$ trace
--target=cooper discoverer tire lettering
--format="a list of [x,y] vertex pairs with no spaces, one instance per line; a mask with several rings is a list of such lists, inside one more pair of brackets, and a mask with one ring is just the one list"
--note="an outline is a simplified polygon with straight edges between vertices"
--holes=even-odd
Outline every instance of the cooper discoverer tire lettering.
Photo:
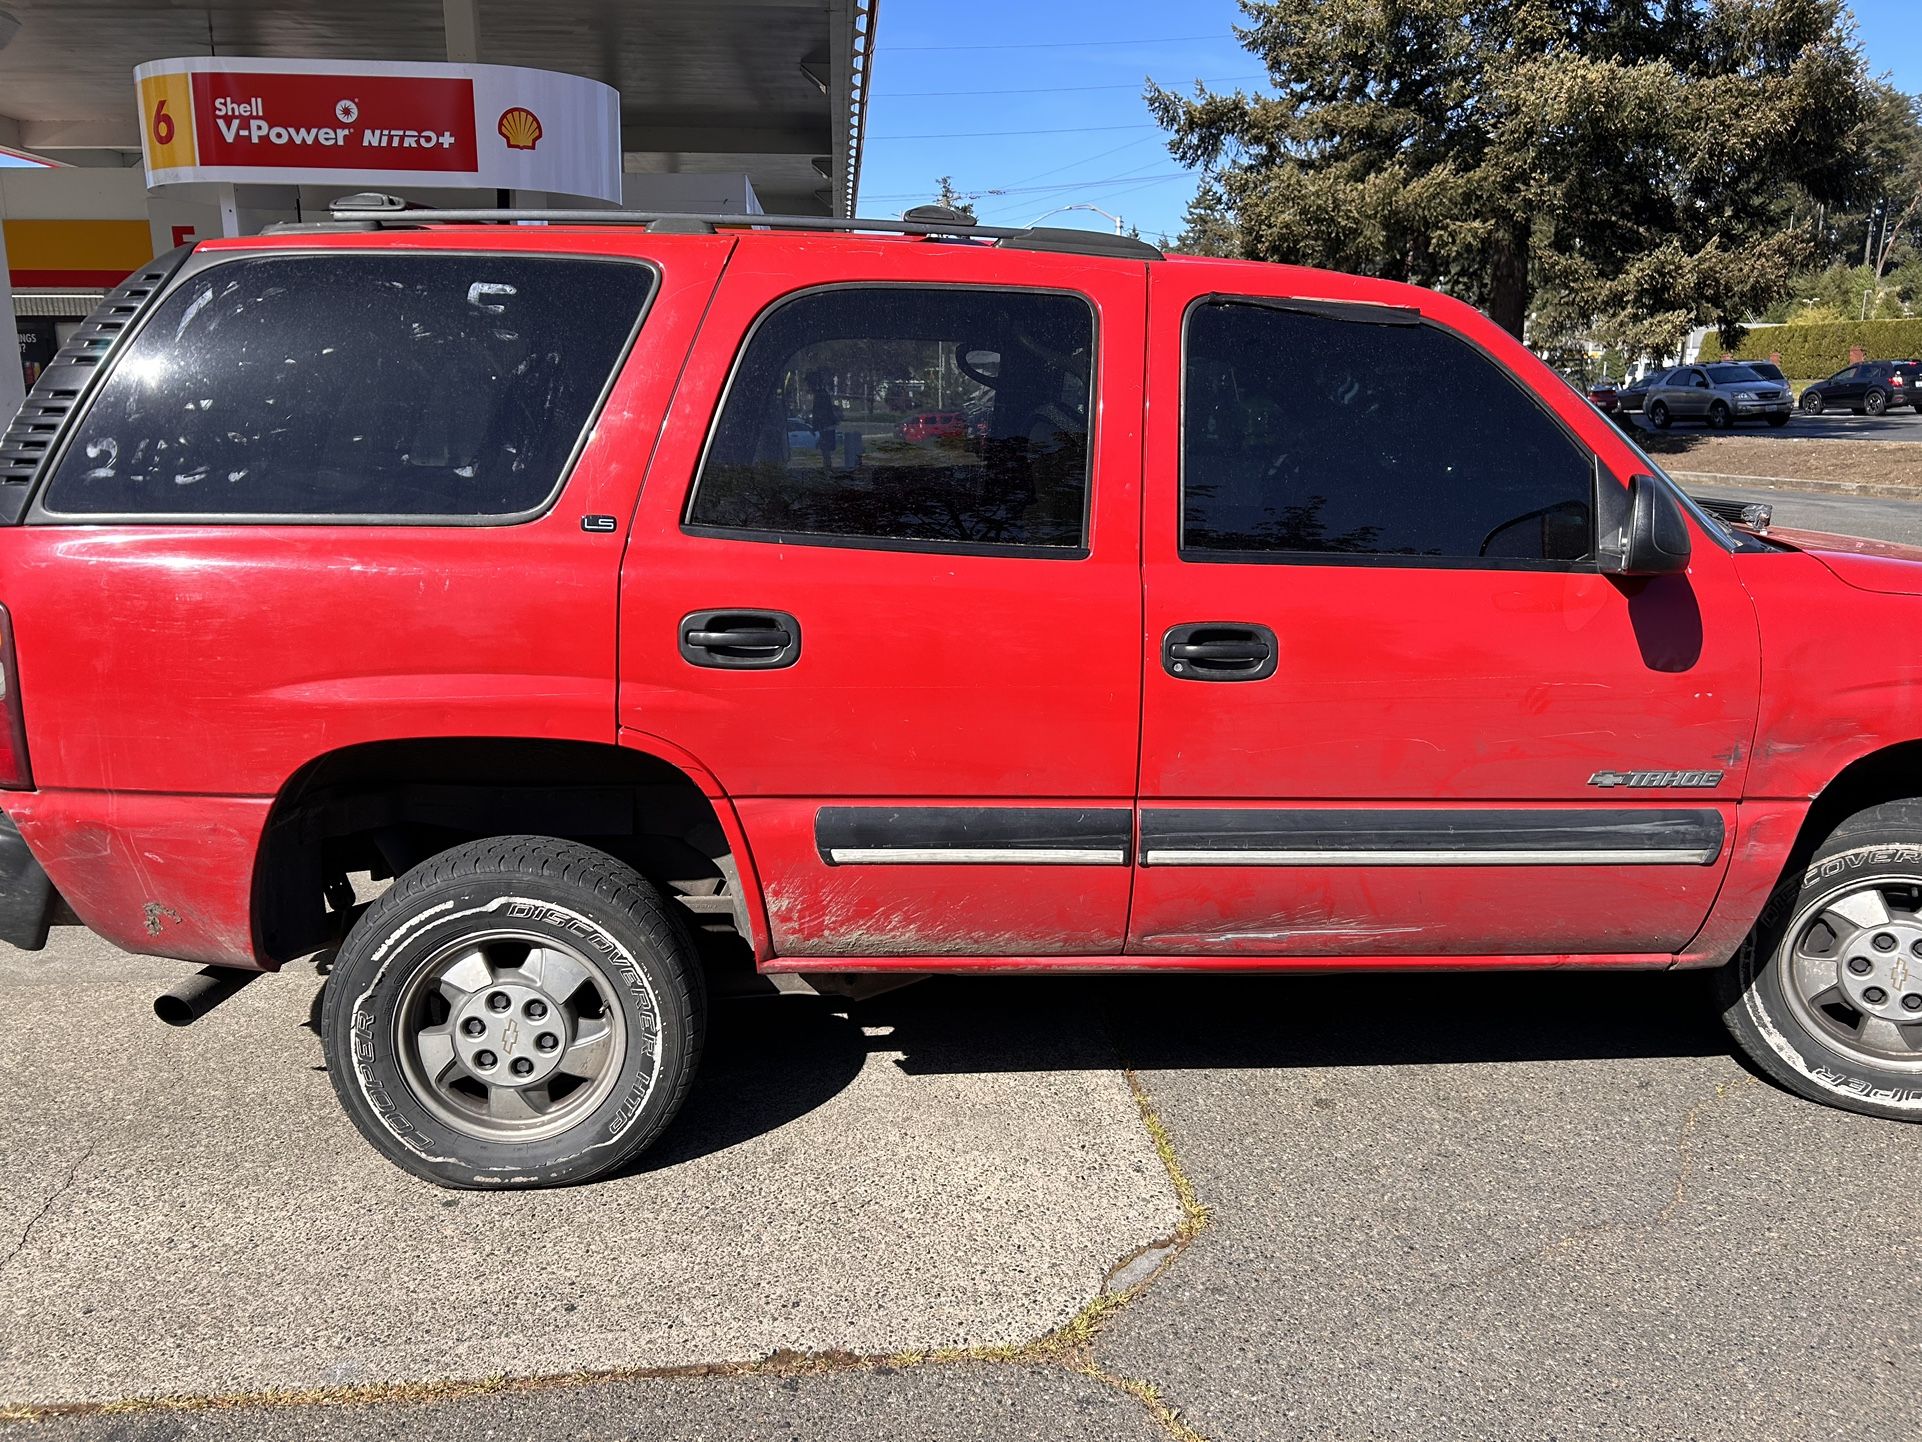
[[682,1104],[698,1062],[706,1023],[703,983],[687,928],[656,890],[624,863],[586,846],[549,837],[505,837],[455,847],[405,873],[352,929],[329,976],[323,1011],[323,1036],[330,1077],[346,1111],[366,1138],[401,1167],[446,1187],[493,1188],[563,1185],[601,1177],[633,1159],[659,1135]]

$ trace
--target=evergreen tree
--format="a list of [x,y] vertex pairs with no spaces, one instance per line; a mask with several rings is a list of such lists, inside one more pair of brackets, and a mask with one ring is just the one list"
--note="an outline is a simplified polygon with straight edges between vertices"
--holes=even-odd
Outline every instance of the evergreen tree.
[[954,209],[972,221],[976,218],[973,203],[955,191],[950,175],[944,175],[938,178],[937,193],[934,203]]
[[1795,210],[1860,201],[1871,186],[1873,124],[1889,94],[1868,77],[1841,0],[1239,0],[1250,23],[1237,33],[1269,70],[1273,94],[1175,93],[1150,84],[1147,99],[1178,160],[1207,168],[1184,241],[1196,249],[1321,265],[1435,285],[1485,308],[1511,333],[1592,331],[1638,350],[1670,350],[1691,325],[1713,321],[1728,330],[1782,296],[1791,271],[1812,259],[1807,228],[1795,226]]

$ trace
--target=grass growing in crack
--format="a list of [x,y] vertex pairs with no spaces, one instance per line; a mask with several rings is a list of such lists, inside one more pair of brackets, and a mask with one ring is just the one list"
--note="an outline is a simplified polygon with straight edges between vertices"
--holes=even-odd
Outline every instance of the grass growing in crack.
[[1090,1369],[1084,1373],[1092,1378],[1133,1397],[1147,1410],[1153,1420],[1179,1442],[1209,1442],[1206,1438],[1185,1422],[1178,1412],[1163,1399],[1158,1389],[1151,1382]]
[[1154,1103],[1133,1068],[1124,1068],[1124,1076],[1145,1128],[1175,1190],[1182,1215],[1174,1240],[1183,1245],[1207,1225],[1211,1217],[1210,1209],[1199,1198],[1198,1192],[1182,1166],[1171,1137]]

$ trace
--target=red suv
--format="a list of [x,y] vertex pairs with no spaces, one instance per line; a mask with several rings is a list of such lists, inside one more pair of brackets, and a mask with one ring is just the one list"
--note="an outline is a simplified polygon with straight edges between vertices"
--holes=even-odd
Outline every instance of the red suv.
[[[116,292],[46,371],[0,449],[1,717],[0,935],[36,948],[61,905],[119,947],[208,965],[161,1006],[185,1020],[249,975],[337,946],[324,992],[324,1044],[337,1093],[367,1139],[405,1168],[454,1187],[549,1185],[607,1173],[658,1137],[689,1088],[703,1044],[708,974],[1719,967],[1728,1025],[1759,1068],[1805,1096],[1890,1118],[1922,1118],[1922,654],[1922,553],[1854,540],[1754,533],[1717,522],[1515,340],[1460,302],[1400,284],[1249,262],[1174,258],[1114,237],[948,225],[864,238],[557,216],[360,212],[343,221],[174,251]],[[960,367],[992,401],[978,447],[795,446],[789,422],[817,391],[858,396]]]
[[901,440],[918,443],[934,439],[961,439],[968,429],[966,416],[959,412],[937,411],[920,413],[908,417],[899,424],[896,432]]

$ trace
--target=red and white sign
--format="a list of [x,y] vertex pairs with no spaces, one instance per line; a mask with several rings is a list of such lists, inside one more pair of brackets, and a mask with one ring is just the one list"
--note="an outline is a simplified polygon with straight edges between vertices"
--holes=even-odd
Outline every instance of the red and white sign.
[[135,72],[143,120],[143,142],[149,185],[200,181],[296,184],[307,178],[369,186],[398,185],[521,189],[613,200],[621,198],[618,92],[583,77],[516,67],[444,64],[345,63],[194,57],[143,64]]

